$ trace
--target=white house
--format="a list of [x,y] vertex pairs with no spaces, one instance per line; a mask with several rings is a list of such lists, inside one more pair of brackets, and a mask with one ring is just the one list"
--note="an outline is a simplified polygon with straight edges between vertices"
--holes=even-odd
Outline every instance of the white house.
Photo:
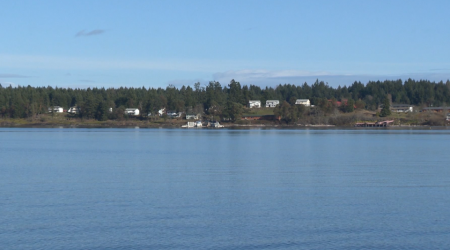
[[219,121],[211,121],[210,123],[209,121],[209,126],[211,127],[220,128],[225,127],[218,122]]
[[201,121],[196,121],[195,123],[195,127],[203,127],[203,125]]
[[127,115],[131,115],[138,116],[139,114],[139,109],[135,108],[126,108],[124,113]]
[[161,108],[163,109],[158,110],[158,115],[161,116],[165,113],[165,108]]
[[167,116],[174,118],[178,118],[181,117],[181,116],[183,112],[169,111],[167,111]]
[[448,121],[450,121],[450,114],[447,114],[446,119]]
[[80,112],[80,108],[75,106],[70,108],[69,108],[68,112],[67,110],[68,113],[77,114]]
[[310,106],[310,100],[308,99],[297,99],[295,103],[296,104],[307,106]]
[[413,106],[404,104],[393,104],[390,108],[392,112],[401,113],[413,112]]
[[273,107],[277,107],[275,106],[279,105],[279,100],[267,100],[266,103],[266,107],[271,107],[269,108]]
[[261,101],[259,100],[249,100],[249,108],[261,108]]
[[63,111],[64,111],[62,107],[58,106],[52,106],[54,107],[49,107],[48,110],[49,113],[53,113],[51,112],[58,113],[63,113]]
[[187,120],[192,119],[197,120],[201,118],[201,115],[200,114],[190,113],[186,113],[186,118]]
[[182,127],[184,127],[191,128],[195,126],[195,123],[193,122],[187,122],[187,125],[183,125]]

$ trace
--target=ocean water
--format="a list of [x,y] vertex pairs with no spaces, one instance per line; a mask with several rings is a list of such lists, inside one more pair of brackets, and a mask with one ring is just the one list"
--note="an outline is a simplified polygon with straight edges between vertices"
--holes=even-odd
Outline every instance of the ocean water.
[[0,128],[0,249],[450,249],[450,130],[307,130],[252,129],[248,130],[176,129],[22,129]]

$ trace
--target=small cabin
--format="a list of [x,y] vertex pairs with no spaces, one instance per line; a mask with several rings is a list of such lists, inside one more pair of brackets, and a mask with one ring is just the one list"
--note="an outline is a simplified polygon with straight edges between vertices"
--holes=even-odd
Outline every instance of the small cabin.
[[161,116],[165,113],[165,108],[160,109],[158,111],[158,115]]
[[127,115],[139,116],[138,115],[140,114],[139,109],[135,108],[126,108],[124,113]]
[[188,113],[187,112],[186,117],[187,120],[192,119],[197,120],[201,118],[201,114],[196,113],[198,114],[192,113]]
[[300,105],[309,106],[307,107],[311,106],[310,104],[310,100],[308,99],[297,99],[295,103],[295,104]]
[[391,111],[397,113],[402,113],[413,112],[413,106],[404,104],[393,104],[390,108]]
[[442,112],[450,110],[450,107],[426,107],[422,109],[422,112]]
[[278,104],[279,106],[279,100],[267,100],[266,103],[266,107],[268,108],[272,108],[277,106]]
[[78,114],[80,112],[80,108],[75,106],[70,108],[69,109],[67,112],[73,114]]
[[52,106],[54,107],[49,107],[48,110],[49,113],[63,113],[64,111],[63,107],[57,106]]
[[220,128],[225,127],[222,125],[217,121],[210,121],[209,123],[209,127]]
[[201,121],[196,121],[195,123],[195,127],[203,127],[203,125]]
[[261,108],[261,101],[259,100],[249,100],[249,108]]
[[167,111],[167,116],[173,118],[177,118],[182,117],[180,116],[184,113],[183,112],[169,111]]

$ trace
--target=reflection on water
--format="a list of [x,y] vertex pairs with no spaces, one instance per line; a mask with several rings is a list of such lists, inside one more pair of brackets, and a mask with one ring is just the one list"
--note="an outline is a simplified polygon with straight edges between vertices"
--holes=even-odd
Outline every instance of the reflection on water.
[[9,129],[1,128],[0,133],[0,214],[0,243],[6,249],[292,249],[449,249],[450,220],[448,209],[450,202],[450,154],[446,153],[450,134],[449,130],[276,130],[272,129],[230,130],[133,129]]

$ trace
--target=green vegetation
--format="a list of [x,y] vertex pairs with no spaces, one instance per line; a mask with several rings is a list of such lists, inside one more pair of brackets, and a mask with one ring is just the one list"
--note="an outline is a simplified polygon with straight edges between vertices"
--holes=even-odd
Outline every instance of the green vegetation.
[[388,98],[385,98],[384,102],[383,103],[383,107],[380,113],[380,117],[386,117],[390,115],[391,115],[390,107],[390,103]]
[[[389,116],[389,102],[426,106],[440,106],[450,103],[450,81],[437,83],[424,80],[417,81],[410,79],[404,81],[400,80],[390,81],[371,81],[366,84],[355,82],[349,86],[333,88],[318,79],[312,86],[305,83],[300,86],[288,84],[262,88],[254,85],[247,86],[233,80],[228,85],[224,86],[214,80],[203,86],[199,83],[195,83],[193,88],[185,85],[178,89],[171,85],[166,88],[128,88],[124,87],[116,88],[93,88],[81,89],[21,86],[17,87],[5,86],[0,85],[0,119],[27,119],[38,120],[48,113],[48,108],[54,106],[62,106],[65,110],[75,106],[80,108],[79,114],[66,116],[73,119],[106,121],[126,121],[130,118],[124,114],[125,108],[138,108],[140,112],[139,120],[161,119],[150,117],[146,114],[156,114],[159,109],[173,110],[188,112],[200,112],[212,119],[220,119],[232,121],[239,120],[242,114],[267,115],[278,114],[285,123],[293,123],[303,119],[306,123],[314,119],[318,122],[330,121],[326,117],[337,120],[336,116],[338,112],[352,114],[359,110],[376,111],[382,103],[385,108],[380,112],[380,116]],[[249,100],[261,100],[263,106],[267,100],[279,100],[280,104],[276,109],[246,109]],[[311,109],[293,103],[298,99],[310,99],[315,108]],[[53,115],[44,117],[49,120]],[[108,112],[111,107],[113,112]]]
[[243,115],[274,115],[274,108],[266,108],[262,107],[264,108],[245,108]]
[[301,105],[295,105],[295,99],[293,102],[291,99],[291,103],[289,103],[285,101],[276,107],[275,106],[274,113],[275,115],[280,117],[281,119],[287,123],[295,122],[299,121],[297,120],[302,117],[305,111],[305,106]]

